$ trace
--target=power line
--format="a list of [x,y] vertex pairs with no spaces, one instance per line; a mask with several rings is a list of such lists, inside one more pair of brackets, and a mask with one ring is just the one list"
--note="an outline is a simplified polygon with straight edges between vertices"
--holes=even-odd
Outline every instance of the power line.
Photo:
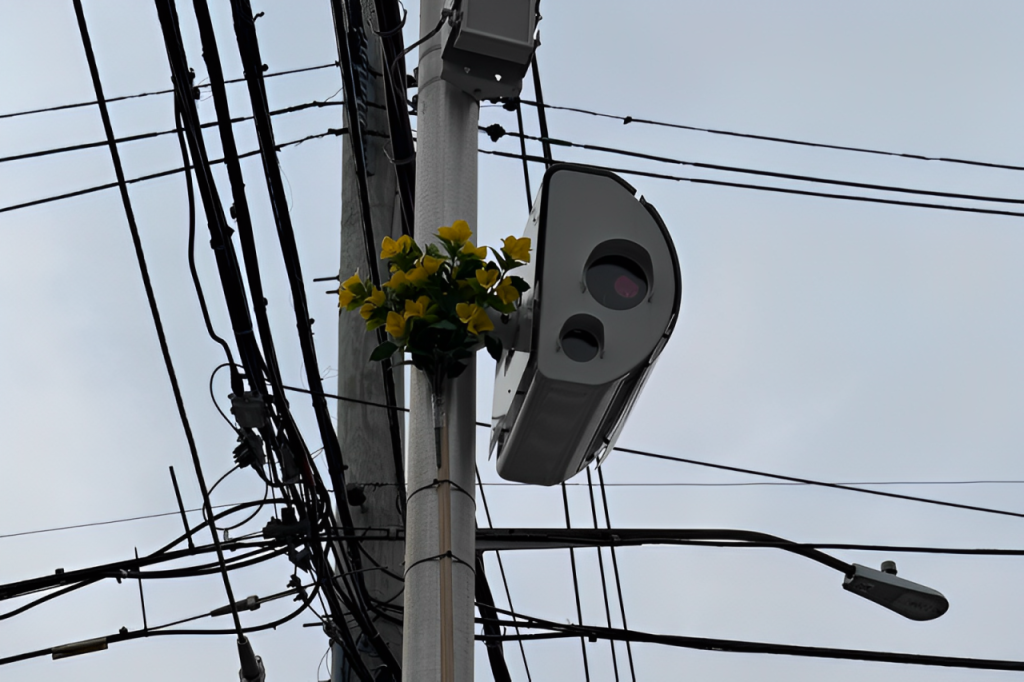
[[[207,517],[212,519],[213,513],[194,437],[187,415],[151,283],[140,237],[111,123],[91,42],[87,27],[81,0],[73,0],[81,36],[115,172],[139,267],[169,380],[190,452]],[[234,626],[240,639],[243,635],[232,588],[218,534],[211,523],[210,528],[227,597],[232,607]]]
[[[697,460],[677,457],[616,446],[615,450],[627,453],[731,471],[757,476],[779,479],[784,482],[706,483],[695,482],[691,483],[678,482],[662,483],[606,483],[605,486],[629,487],[680,486],[707,487],[734,487],[762,485],[786,486],[793,485],[820,486],[927,503],[1024,518],[1024,514],[931,499],[852,487],[857,485],[940,485],[1005,484],[1020,484],[1024,482],[1019,480],[914,481],[871,481],[835,483],[815,480],[734,467]],[[325,397],[399,411],[408,411],[407,408],[395,407],[338,395],[324,393]],[[507,482],[481,482],[480,486],[521,486],[526,484]],[[307,389],[290,386],[283,386],[287,390],[311,392]],[[491,428],[490,424],[483,422],[475,422],[479,428]],[[564,486],[582,486],[587,484],[566,482]]]
[[[917,160],[932,161],[1018,171],[1024,170],[1024,166],[1013,165],[945,157],[938,157],[896,152],[867,148],[816,142],[779,137],[707,128],[626,116],[613,115],[575,107],[559,106],[547,104],[546,108],[584,114],[598,117],[618,120],[625,124],[635,123],[726,136],[817,148],[821,148]],[[536,106],[538,103],[528,100],[520,100],[521,103]]]
[[[0,163],[4,163],[84,150],[106,146],[107,140],[97,141],[35,151],[12,155],[5,157],[0,157]],[[325,101],[313,101],[272,111],[270,115],[279,115],[296,112],[312,108],[318,108],[343,105],[343,102]],[[178,132],[178,128],[144,133],[116,138],[115,142],[119,144],[129,142],[152,139]],[[252,116],[231,117],[230,123],[234,124],[252,120]],[[220,125],[219,120],[201,124],[200,128],[205,129]]]
[[[770,654],[845,660],[854,660],[973,669],[1024,671],[1024,661],[1015,661],[944,656],[822,647],[815,647],[750,641],[655,634],[633,630],[563,624],[518,614],[514,614],[531,622],[530,627],[551,631],[532,635],[520,635],[508,634],[497,637],[477,634],[476,639],[482,641],[496,640],[507,641],[520,637],[531,640],[581,636],[585,637],[649,643],[709,651],[761,654]],[[501,620],[494,624],[505,625],[513,621]]]
[[[796,482],[766,481],[755,481],[751,482],[634,482],[606,483],[605,487],[740,487],[787,486],[807,486],[812,484]],[[833,483],[840,485],[909,486],[954,485],[1011,484],[1024,484],[1024,480],[959,480],[957,481],[838,481]],[[530,484],[511,482],[484,482],[482,486],[496,487],[500,486],[511,487],[529,486]],[[573,482],[566,482],[566,486],[585,487],[587,483]],[[481,423],[477,426],[486,426]]]
[[[511,610],[514,610],[514,608],[501,553],[500,551],[495,551],[494,554],[497,561],[507,601]],[[475,466],[475,470],[477,483],[480,487],[480,492],[488,527],[493,528],[493,524],[483,484],[479,472],[479,468]],[[520,640],[519,647],[528,682],[532,682],[532,678],[523,643]],[[519,632],[518,627],[516,629],[517,635]]]
[[853,487],[844,484],[830,483],[815,480],[772,473],[691,459],[620,447],[614,447],[616,451],[653,458],[713,468],[809,485],[818,486],[922,503],[1018,518],[1024,518],[1024,513],[996,509],[896,493]]
[[[768,186],[680,176],[632,169],[572,162],[575,165],[630,175],[697,184],[701,184],[815,197],[892,205],[944,210],[992,215],[1000,215],[1016,217],[1024,217],[1024,213],[962,206],[916,202],[858,195],[837,194],[782,187]],[[524,158],[521,154],[481,149],[478,153],[519,160]],[[526,160],[538,163],[546,163],[545,158],[527,154]],[[560,160],[555,163],[564,163]]]
[[[15,112],[0,114],[0,120],[4,119],[92,106],[98,105],[98,101],[88,101]],[[334,63],[300,68],[264,74],[264,78],[269,78],[327,69],[338,66]],[[173,94],[174,88],[166,89],[110,98],[105,100],[107,104],[122,101],[162,95]],[[230,84],[245,82],[245,77],[229,79],[224,82]],[[200,84],[196,88],[205,88],[210,86]]]
[[1024,199],[1019,199],[947,192],[859,182],[748,168],[692,161],[599,145],[580,143],[554,138],[534,136],[516,132],[509,132],[496,123],[486,127],[479,127],[480,132],[486,133],[494,142],[506,135],[554,145],[624,156],[661,163],[693,167],[702,169],[813,183],[916,195],[987,202],[1018,204],[1024,204]]
[[[598,560],[600,578],[602,586],[602,594],[604,602],[607,626],[612,627],[610,603],[602,547],[596,547]],[[594,529],[599,529],[595,498],[590,467],[586,471],[588,489]],[[614,642],[610,640],[610,645],[613,671],[616,682],[619,682],[619,675],[617,655]],[[621,585],[617,584],[619,596],[621,596]],[[605,506],[605,514],[609,510]],[[618,581],[618,573],[614,576]]]
[[[39,534],[111,525],[144,520],[180,515],[180,511],[167,512],[128,517],[104,521],[92,522],[17,532],[4,534],[0,534],[0,539],[4,539]],[[223,504],[219,505],[212,505],[211,509],[219,509],[237,506],[237,504]],[[202,507],[183,510],[190,513],[202,511]]]
[[[0,207],[0,213],[18,210],[53,202],[68,199],[118,187],[118,182],[112,182],[44,198],[7,206]],[[330,136],[338,136],[348,133],[346,128],[335,129],[331,128],[325,132],[310,135],[288,142],[278,144],[276,148],[280,149],[299,145],[305,142]],[[186,171],[184,166],[131,178],[124,180],[127,185],[177,174]],[[259,149],[238,154],[239,159],[251,157],[260,154]],[[221,164],[226,161],[222,158],[209,160],[209,165]]]
[[[611,547],[610,549],[619,605],[623,628],[628,628],[625,610],[617,556],[615,547]],[[606,484],[604,479],[603,472],[600,467],[597,470],[599,481],[606,527],[610,530],[612,528],[606,490]],[[636,682],[636,678],[632,648],[631,643],[627,641],[626,646],[629,665],[632,681]]]

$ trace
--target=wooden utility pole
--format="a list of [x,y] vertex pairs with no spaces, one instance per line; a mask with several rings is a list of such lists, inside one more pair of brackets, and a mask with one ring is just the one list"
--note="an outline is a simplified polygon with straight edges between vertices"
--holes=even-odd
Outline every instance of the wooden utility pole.
[[[386,408],[343,401],[338,404],[338,436],[348,469],[346,473],[350,502],[365,501],[351,506],[354,526],[403,530],[403,488],[396,484],[405,473],[397,470]],[[388,126],[383,79],[372,75],[385,69],[373,28],[379,25],[373,0],[362,0],[363,32],[368,38],[366,53],[371,76],[363,81],[366,86],[365,130],[371,133],[363,138],[371,221],[375,235],[371,248],[376,254],[385,235],[396,239],[402,233],[394,167],[385,152]],[[378,341],[376,335],[367,333],[363,319],[357,314],[340,314],[339,318],[338,394],[381,405],[387,403],[381,365],[368,359]],[[340,274],[342,281],[358,270],[370,282],[369,267],[380,267],[380,260],[368,265],[357,173],[352,147],[346,135],[342,145],[342,205]],[[363,578],[369,597],[379,603],[382,611],[402,605],[404,543],[399,541],[364,541]],[[403,645],[401,614],[397,609],[391,612],[394,621],[372,613],[375,625],[395,658],[401,660]],[[348,682],[348,666],[341,648],[335,646],[331,682]],[[394,373],[397,406],[404,404],[403,371],[397,367]],[[361,653],[365,665],[376,673],[382,661],[372,653]],[[352,131],[350,106],[345,102],[346,126]],[[344,497],[336,490],[339,505]],[[359,649],[371,652],[373,647],[364,646]],[[390,274],[381,272],[384,282]],[[399,414],[399,425],[405,419]]]

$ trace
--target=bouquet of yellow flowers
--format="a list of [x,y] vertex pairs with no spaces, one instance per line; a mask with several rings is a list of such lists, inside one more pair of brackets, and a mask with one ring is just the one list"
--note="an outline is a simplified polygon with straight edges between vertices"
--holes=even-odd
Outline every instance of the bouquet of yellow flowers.
[[358,272],[343,283],[339,292],[339,308],[350,311],[358,309],[369,332],[383,326],[389,337],[375,348],[369,359],[380,362],[398,351],[409,353],[411,364],[424,371],[437,391],[444,377],[456,377],[465,370],[469,359],[482,342],[495,359],[502,351],[501,341],[491,333],[495,328],[487,310],[493,310],[505,316],[514,312],[529,285],[521,278],[508,273],[530,261],[530,238],[507,237],[499,250],[490,249],[495,259],[487,261],[488,247],[475,247],[471,240],[472,232],[467,222],[458,219],[449,227],[441,227],[437,234],[441,244],[430,243],[423,249],[408,235],[395,240],[384,237],[380,258],[388,262],[391,278],[379,289],[361,279]]

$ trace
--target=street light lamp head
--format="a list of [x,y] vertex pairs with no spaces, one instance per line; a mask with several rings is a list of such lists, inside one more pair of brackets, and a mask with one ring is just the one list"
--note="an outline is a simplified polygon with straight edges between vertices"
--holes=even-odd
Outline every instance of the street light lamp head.
[[876,570],[857,564],[853,564],[853,572],[845,577],[843,585],[844,589],[885,607],[909,619],[917,621],[932,620],[944,614],[949,608],[948,600],[938,591],[896,576],[895,563],[887,561],[883,563],[883,571]]

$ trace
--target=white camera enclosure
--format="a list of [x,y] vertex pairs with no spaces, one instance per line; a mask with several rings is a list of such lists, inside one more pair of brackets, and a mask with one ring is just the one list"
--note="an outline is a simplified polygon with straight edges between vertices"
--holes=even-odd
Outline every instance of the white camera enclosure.
[[509,322],[515,327],[497,364],[493,399],[491,451],[497,450],[497,472],[506,480],[551,486],[566,480],[595,460],[601,461],[609,453],[656,358],[668,340],[679,312],[681,285],[679,264],[670,236],[654,208],[636,196],[635,190],[614,173],[560,163],[547,171],[524,234],[532,240],[534,258],[526,267],[515,271],[530,284],[517,315]]
[[478,100],[513,98],[519,95],[522,85],[522,80],[531,61],[536,45],[537,0],[458,0],[454,3],[455,23],[442,52],[443,67],[442,77]]

